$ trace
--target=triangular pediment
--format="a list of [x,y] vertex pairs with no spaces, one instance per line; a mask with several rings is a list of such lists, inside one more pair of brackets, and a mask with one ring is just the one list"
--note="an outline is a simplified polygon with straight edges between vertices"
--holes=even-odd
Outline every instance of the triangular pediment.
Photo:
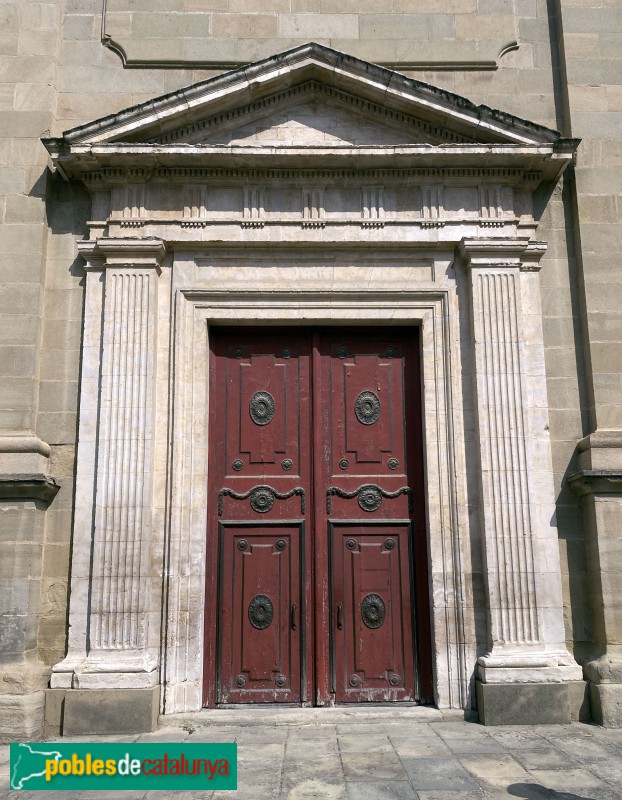
[[65,132],[63,142],[73,145],[114,143],[169,144],[217,144],[250,143],[269,146],[286,140],[286,127],[297,129],[307,137],[310,145],[342,142],[349,145],[406,144],[539,144],[556,142],[561,136],[557,132],[502,112],[474,104],[462,97],[317,44],[309,44],[234,71],[204,81]]
[[462,97],[320,45],[308,44],[234,71],[189,86],[65,132],[63,137],[43,140],[58,168],[68,177],[91,175],[102,169],[219,168],[317,168],[363,168],[380,169],[397,167],[442,168],[518,167],[525,172],[549,179],[556,177],[571,160],[578,141],[562,138],[557,131],[472,102]]

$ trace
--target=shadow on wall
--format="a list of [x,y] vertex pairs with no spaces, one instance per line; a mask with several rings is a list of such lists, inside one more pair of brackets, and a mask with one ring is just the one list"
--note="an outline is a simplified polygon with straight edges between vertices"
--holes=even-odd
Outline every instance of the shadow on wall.
[[516,783],[508,786],[507,791],[508,795],[527,800],[594,800],[593,798],[566,792],[560,792],[535,783]]

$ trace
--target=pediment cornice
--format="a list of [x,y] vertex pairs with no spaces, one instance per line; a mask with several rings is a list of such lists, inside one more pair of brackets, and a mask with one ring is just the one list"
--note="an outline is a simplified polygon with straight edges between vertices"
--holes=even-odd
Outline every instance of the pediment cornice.
[[[190,167],[257,168],[380,168],[518,166],[527,171],[538,170],[544,177],[554,178],[572,158],[578,140],[564,139],[558,132],[500,111],[477,105],[457,95],[316,44],[309,44],[235,71],[187,87],[65,132],[62,137],[43,140],[58,168],[72,178],[104,168],[145,169]],[[302,146],[262,144],[261,140],[231,144],[217,144],[213,134],[235,129],[261,118],[269,127],[271,117],[310,98],[321,107],[335,107],[352,114],[353,120],[369,120],[380,131],[378,143],[335,143],[307,137]],[[404,145],[395,145],[395,130],[407,135]],[[382,129],[387,130],[386,145],[382,140]]]

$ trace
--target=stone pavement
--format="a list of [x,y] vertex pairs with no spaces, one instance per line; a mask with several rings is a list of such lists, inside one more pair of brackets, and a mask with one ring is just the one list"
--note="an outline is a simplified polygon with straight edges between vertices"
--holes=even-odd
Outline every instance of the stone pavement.
[[10,792],[8,788],[8,747],[0,747],[0,799],[5,800],[107,800],[108,796],[121,800],[161,799],[186,800],[466,800],[512,798],[534,800],[622,800],[622,729],[606,729],[579,723],[566,726],[511,726],[488,728],[433,709],[282,709],[277,711],[258,708],[250,710],[207,711],[168,718],[155,733],[125,737],[72,737],[71,741],[177,741],[200,742],[237,741],[238,749],[239,788],[237,792],[116,792]]

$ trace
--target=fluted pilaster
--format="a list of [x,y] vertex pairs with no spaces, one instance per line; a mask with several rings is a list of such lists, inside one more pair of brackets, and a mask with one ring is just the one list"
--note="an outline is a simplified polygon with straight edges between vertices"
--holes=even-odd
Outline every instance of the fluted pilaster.
[[470,313],[474,367],[473,387],[477,420],[481,533],[489,603],[489,654],[478,661],[480,677],[489,682],[561,681],[564,677],[581,678],[581,672],[565,649],[556,531],[549,521],[555,516],[551,460],[546,417],[546,388],[537,269],[546,246],[526,240],[483,239],[462,241],[459,251],[469,273]]

